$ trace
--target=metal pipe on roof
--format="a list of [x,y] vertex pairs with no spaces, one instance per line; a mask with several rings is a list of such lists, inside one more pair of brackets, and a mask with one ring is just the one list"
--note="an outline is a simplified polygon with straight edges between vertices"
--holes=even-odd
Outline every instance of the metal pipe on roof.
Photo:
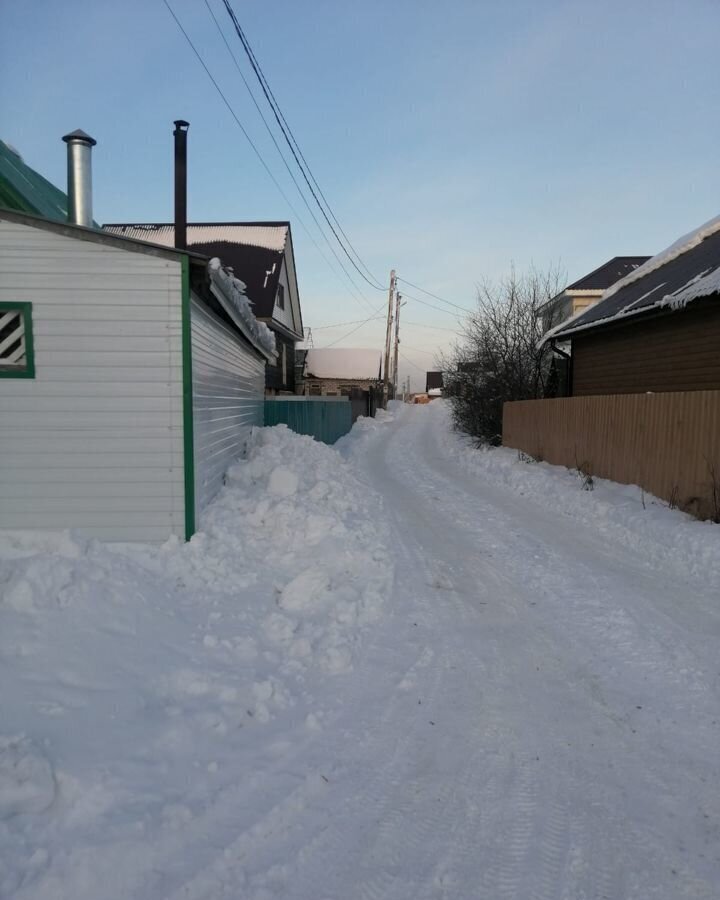
[[174,174],[175,208],[174,218],[175,236],[175,249],[187,250],[187,131],[189,127],[189,122],[182,120],[174,120]]
[[92,206],[92,169],[91,158],[92,148],[97,142],[82,130],[79,129],[66,135],[62,139],[67,145],[67,185],[68,207],[68,223],[89,227],[93,227]]

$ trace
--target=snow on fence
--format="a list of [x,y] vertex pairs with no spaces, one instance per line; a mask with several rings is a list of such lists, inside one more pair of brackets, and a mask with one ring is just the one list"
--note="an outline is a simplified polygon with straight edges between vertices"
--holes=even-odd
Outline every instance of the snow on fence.
[[720,514],[720,390],[592,396],[510,402],[503,408],[503,445],[522,451],[537,459],[577,469],[582,473],[640,486],[646,491],[700,518],[718,518]]

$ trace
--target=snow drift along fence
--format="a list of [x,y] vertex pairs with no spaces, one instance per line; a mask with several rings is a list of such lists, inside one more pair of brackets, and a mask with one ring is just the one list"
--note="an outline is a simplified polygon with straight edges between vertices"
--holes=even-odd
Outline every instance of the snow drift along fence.
[[349,432],[352,426],[352,410],[349,398],[295,397],[265,398],[265,426],[285,424],[294,432],[312,436],[317,440],[331,445],[345,434]]
[[647,491],[701,518],[717,518],[720,513],[720,390],[702,391],[590,396],[504,403],[503,413],[503,445],[521,450],[533,457],[622,483],[639,485]]

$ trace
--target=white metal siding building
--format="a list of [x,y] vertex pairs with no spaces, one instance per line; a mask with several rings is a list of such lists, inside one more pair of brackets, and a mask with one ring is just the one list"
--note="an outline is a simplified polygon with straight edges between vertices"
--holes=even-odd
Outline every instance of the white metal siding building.
[[0,210],[0,528],[27,529],[75,528],[87,535],[111,541],[162,541],[173,535],[188,538],[195,532],[200,513],[219,489],[226,466],[243,452],[252,425],[262,425],[264,368],[268,354],[233,327],[231,309],[214,311],[190,290],[190,268],[207,272],[206,261],[185,253]]

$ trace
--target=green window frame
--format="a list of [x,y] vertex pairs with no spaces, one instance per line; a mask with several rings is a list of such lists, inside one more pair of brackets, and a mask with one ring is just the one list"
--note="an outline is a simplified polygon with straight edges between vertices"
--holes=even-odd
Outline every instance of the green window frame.
[[34,343],[33,337],[32,302],[0,302],[0,378],[35,378]]

